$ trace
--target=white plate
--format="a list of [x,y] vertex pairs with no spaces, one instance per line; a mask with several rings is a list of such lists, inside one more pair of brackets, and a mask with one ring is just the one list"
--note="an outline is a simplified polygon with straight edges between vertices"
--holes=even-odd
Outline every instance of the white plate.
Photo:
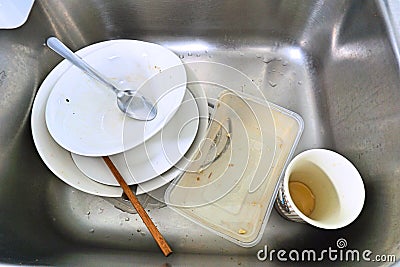
[[[45,106],[48,98],[53,87],[59,78],[72,66],[68,61],[64,60],[59,64],[50,72],[41,85],[35,98],[32,109],[31,124],[33,139],[37,150],[40,156],[49,169],[60,179],[69,185],[81,191],[91,194],[106,197],[120,197],[123,192],[121,188],[102,184],[94,181],[82,173],[72,160],[71,153],[60,146],[56,143],[47,130],[45,118]],[[180,174],[180,170],[176,168],[172,168],[161,176],[138,185],[136,193],[138,195],[152,191],[166,184],[175,178]],[[200,86],[190,84],[189,88],[195,97],[201,118],[208,118],[208,107],[205,93]],[[188,157],[194,154],[202,139],[205,135],[208,123],[206,119],[201,119],[199,123],[199,129],[195,140],[187,153]],[[103,42],[81,49],[76,53],[82,57],[89,54],[101,48],[111,44]],[[182,165],[179,163],[185,163],[183,159],[176,165]]]
[[[139,195],[145,193],[149,193],[151,196],[151,191],[155,190],[161,187],[170,182],[182,173],[182,170],[184,170],[197,151],[204,139],[205,138],[208,126],[209,113],[208,108],[208,104],[205,92],[201,86],[197,84],[189,84],[188,88],[195,98],[199,112],[200,116],[199,124],[197,134],[194,141],[189,149],[183,158],[173,167],[158,177],[155,178],[143,183],[138,184],[136,191],[136,194]],[[196,78],[191,76],[193,75],[188,71],[188,80],[191,79],[195,80]],[[157,199],[157,196],[152,196]]]
[[[188,90],[183,101],[177,112],[167,125],[163,129],[150,139],[144,143],[130,150],[109,157],[129,185],[142,183],[162,174],[176,164],[184,155],[188,150],[193,142],[196,135],[199,123],[199,114],[196,102],[194,98]],[[97,182],[109,185],[120,186],[101,157],[89,157],[78,155],[72,153],[72,157],[75,163],[82,172],[89,177]]]
[[85,61],[120,87],[136,89],[149,99],[157,103],[158,112],[156,118],[151,121],[141,121],[128,118],[118,109],[115,93],[102,85],[74,66],[65,72],[56,83],[48,99],[45,113],[47,127],[51,135],[56,142],[67,150],[79,155],[92,156],[111,155],[125,151],[143,143],[157,133],[173,116],[183,99],[186,89],[186,71],[179,57],[169,50],[156,44],[133,40],[116,40],[103,42],[109,44],[84,57]]
[[[96,182],[87,177],[77,168],[72,159],[70,152],[64,149],[56,143],[47,130],[45,118],[45,108],[47,100],[53,87],[62,74],[72,66],[68,61],[64,60],[51,71],[41,85],[35,98],[32,109],[31,124],[33,139],[38,152],[44,162],[51,171],[64,182],[77,189],[87,193],[108,197],[117,197],[122,195],[122,188],[107,186]],[[108,44],[103,43],[99,43],[83,49],[76,53],[82,57]]]

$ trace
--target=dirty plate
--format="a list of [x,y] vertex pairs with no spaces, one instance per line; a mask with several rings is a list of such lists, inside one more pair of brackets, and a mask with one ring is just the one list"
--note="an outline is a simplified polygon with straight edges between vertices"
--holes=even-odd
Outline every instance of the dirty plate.
[[125,151],[139,145],[153,136],[164,127],[173,116],[183,99],[186,88],[186,72],[179,57],[169,50],[156,44],[133,40],[114,40],[104,42],[104,46],[83,57],[89,64],[121,88],[131,88],[139,90],[146,97],[156,103],[158,111],[156,118],[151,121],[141,121],[128,118],[118,109],[115,93],[102,85],[74,66],[69,68],[56,83],[48,99],[45,113],[48,130],[55,141],[64,148],[76,154],[87,156],[96,156],[111,155]]
[[[51,71],[40,86],[35,98],[32,109],[31,122],[32,136],[37,150],[40,156],[49,169],[58,177],[67,184],[81,191],[91,194],[107,197],[117,197],[122,195],[122,188],[107,186],[93,181],[82,173],[73,162],[70,152],[58,145],[50,135],[46,126],[45,115],[45,109],[47,100],[53,87],[59,78],[72,66],[68,61],[64,60]],[[77,52],[78,55],[83,56],[87,55],[106,45],[105,43],[101,43],[85,48]]]
[[[61,180],[67,184],[81,191],[91,194],[106,197],[120,197],[123,193],[121,188],[102,184],[94,181],[82,173],[75,164],[71,156],[71,153],[60,146],[56,143],[47,130],[45,118],[45,106],[50,93],[57,80],[72,66],[68,61],[64,60],[59,64],[50,72],[41,85],[38,91],[33,104],[31,119],[32,136],[37,150],[40,156],[49,169]],[[199,127],[196,138],[194,142],[185,156],[190,157],[196,150],[205,134],[207,125],[208,111],[207,101],[203,89],[195,85],[190,85],[189,88],[196,100],[201,119],[199,123]],[[136,193],[138,195],[154,190],[166,184],[175,178],[181,173],[182,170],[174,167],[160,176],[138,185]],[[77,52],[78,55],[83,56],[87,55],[110,44],[107,42],[102,42],[82,49]],[[183,159],[176,165],[180,165]]]
[[[196,102],[190,91],[187,91],[183,101],[179,107],[177,112],[166,126],[152,138],[138,146],[125,152],[110,156],[110,158],[129,185],[142,183],[162,174],[176,164],[184,155],[188,150],[192,143],[196,135],[199,123],[199,113]],[[75,163],[83,173],[92,179],[100,183],[115,186],[120,186],[104,162],[101,157],[89,157],[77,155],[72,153],[72,157]]]

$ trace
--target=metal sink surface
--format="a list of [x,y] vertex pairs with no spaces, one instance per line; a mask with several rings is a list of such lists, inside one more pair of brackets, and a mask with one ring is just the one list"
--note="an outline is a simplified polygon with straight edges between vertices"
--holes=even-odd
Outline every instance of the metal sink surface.
[[[61,1],[39,0],[34,3],[32,11],[26,23],[18,29],[0,31],[0,263],[15,265],[122,266],[265,266],[307,264],[321,265],[323,262],[285,262],[278,259],[260,261],[256,254],[267,246],[268,250],[308,250],[338,249],[338,239],[345,239],[348,249],[369,250],[375,255],[400,255],[400,83],[398,53],[395,24],[391,24],[390,1],[324,0],[298,1],[294,0],[152,1],[136,0],[132,1],[120,0]],[[252,248],[243,248],[222,238],[175,213],[168,206],[146,205],[149,214],[175,252],[167,258],[163,256],[137,214],[117,209],[114,204],[105,198],[86,194],[69,186],[60,180],[48,169],[39,156],[33,142],[30,123],[31,108],[37,90],[48,73],[62,60],[45,46],[44,41],[48,36],[56,36],[75,50],[96,42],[114,39],[134,39],[157,43],[175,52],[184,62],[205,61],[222,63],[240,70],[258,85],[268,100],[303,116],[305,128],[294,155],[311,148],[327,148],[343,154],[357,167],[365,183],[366,199],[364,209],[356,221],[343,229],[325,230],[286,220],[273,210],[260,242]],[[390,265],[394,262],[330,260],[327,256],[324,263],[351,266],[369,266]]]

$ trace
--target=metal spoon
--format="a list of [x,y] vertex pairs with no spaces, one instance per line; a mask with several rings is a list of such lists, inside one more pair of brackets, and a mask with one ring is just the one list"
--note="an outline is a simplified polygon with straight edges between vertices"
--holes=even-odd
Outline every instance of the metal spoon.
[[139,120],[145,121],[149,121],[154,119],[157,114],[157,108],[139,92],[136,90],[127,89],[129,90],[120,90],[114,85],[89,65],[81,58],[75,54],[56,37],[49,37],[46,42],[47,46],[61,56],[69,61],[75,66],[79,68],[91,77],[95,79],[111,89],[115,94],[116,92],[118,106],[122,112],[124,112],[128,117]]

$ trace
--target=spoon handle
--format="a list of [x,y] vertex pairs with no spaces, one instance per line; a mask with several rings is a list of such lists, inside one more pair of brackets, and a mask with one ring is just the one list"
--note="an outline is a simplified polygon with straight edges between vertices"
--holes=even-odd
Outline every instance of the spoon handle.
[[93,78],[97,80],[113,90],[116,94],[119,90],[109,81],[89,65],[81,58],[70,50],[68,47],[55,37],[49,37],[46,42],[46,45],[58,54],[69,61],[75,66],[79,68]]

